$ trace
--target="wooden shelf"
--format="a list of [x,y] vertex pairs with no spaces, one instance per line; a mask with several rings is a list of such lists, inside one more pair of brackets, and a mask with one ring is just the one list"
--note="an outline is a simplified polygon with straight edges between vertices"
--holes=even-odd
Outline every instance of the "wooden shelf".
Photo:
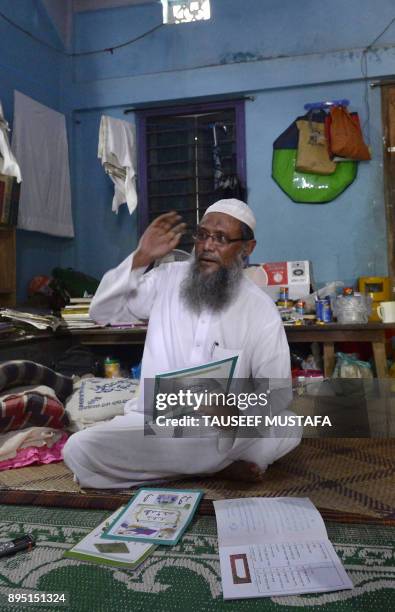
[[0,306],[15,306],[16,302],[16,234],[15,227],[0,226]]

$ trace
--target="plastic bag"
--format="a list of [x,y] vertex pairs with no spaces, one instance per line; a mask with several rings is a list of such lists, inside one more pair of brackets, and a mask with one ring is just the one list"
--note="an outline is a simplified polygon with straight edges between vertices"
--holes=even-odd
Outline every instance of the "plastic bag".
[[330,295],[331,302],[336,299],[337,289],[344,286],[344,282],[340,281],[334,281],[327,284],[323,287],[308,295],[301,298],[305,303],[306,312],[315,312],[315,302],[316,298],[324,298]]
[[343,378],[372,379],[373,375],[371,365],[367,362],[358,359],[356,354],[348,354],[340,352],[336,354],[336,363],[332,378]]
[[352,117],[345,107],[335,107],[330,110],[331,119],[330,132],[330,145],[332,154],[350,159],[363,161],[370,160],[371,156],[368,148],[364,141],[357,114],[355,112]]

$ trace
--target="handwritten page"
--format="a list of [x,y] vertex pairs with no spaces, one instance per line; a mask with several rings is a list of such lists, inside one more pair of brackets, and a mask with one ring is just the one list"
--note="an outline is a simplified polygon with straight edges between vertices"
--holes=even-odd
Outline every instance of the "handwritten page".
[[352,588],[352,584],[327,536],[325,525],[319,513],[308,498],[246,498],[248,499],[225,500],[214,502],[218,529],[219,547],[224,599],[257,597],[331,591]]

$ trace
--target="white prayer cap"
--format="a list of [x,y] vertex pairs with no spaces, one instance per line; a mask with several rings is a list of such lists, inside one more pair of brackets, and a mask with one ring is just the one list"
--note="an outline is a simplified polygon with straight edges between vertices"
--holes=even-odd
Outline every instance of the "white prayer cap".
[[256,226],[256,219],[250,207],[245,203],[240,200],[233,198],[229,199],[222,199],[209,206],[205,212],[205,214],[217,212],[227,214],[243,222],[254,231]]

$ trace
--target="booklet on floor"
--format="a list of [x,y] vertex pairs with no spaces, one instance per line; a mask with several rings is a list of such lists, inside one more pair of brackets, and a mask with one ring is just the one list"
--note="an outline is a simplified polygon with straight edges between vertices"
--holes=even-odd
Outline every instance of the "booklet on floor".
[[111,539],[102,538],[103,531],[117,518],[125,507],[121,507],[106,520],[99,525],[76,545],[72,548],[64,553],[64,557],[90,562],[134,569],[152,553],[157,546],[141,542],[117,542]]
[[193,517],[203,493],[202,491],[191,490],[150,488],[141,488],[129,503],[111,523],[102,535],[103,538],[120,541],[130,541],[149,542],[153,544],[172,545],[177,544]]
[[344,569],[328,537],[322,517],[311,501],[307,498],[278,497],[280,498],[246,498],[214,501],[218,532],[220,562],[224,599],[231,599],[327,592],[353,588],[352,583]]

